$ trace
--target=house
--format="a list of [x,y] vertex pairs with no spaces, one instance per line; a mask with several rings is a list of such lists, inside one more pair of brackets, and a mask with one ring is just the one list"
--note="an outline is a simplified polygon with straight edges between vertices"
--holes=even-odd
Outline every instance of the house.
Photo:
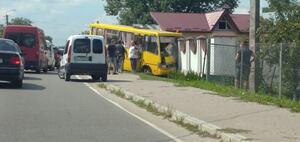
[[[170,13],[152,12],[150,13],[152,17],[160,27],[161,30],[175,32],[180,32],[183,34],[183,38],[179,42],[179,50],[182,51],[178,54],[179,58],[179,66],[181,71],[186,72],[191,71],[200,74],[205,74],[208,70],[210,75],[219,75],[223,76],[225,75],[234,76],[235,72],[235,62],[234,58],[237,48],[238,41],[242,39],[248,39],[250,25],[249,24],[250,18],[249,14],[232,14],[227,11],[229,10],[223,10],[207,13]],[[209,63],[209,69],[205,68]],[[209,51],[209,56],[207,56],[207,51]]]

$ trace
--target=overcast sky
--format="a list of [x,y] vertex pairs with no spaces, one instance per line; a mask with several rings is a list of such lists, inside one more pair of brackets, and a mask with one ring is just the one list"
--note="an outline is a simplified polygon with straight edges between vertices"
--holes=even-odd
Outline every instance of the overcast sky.
[[[54,45],[63,45],[68,36],[74,34],[78,34],[82,32],[80,31],[88,30],[89,23],[93,22],[98,20],[105,23],[117,23],[116,17],[106,16],[104,9],[105,1],[103,0],[0,0],[0,24],[4,24],[5,20],[4,16],[7,10],[11,18],[18,17],[23,17],[31,19],[33,21],[33,25],[37,26],[44,30],[45,34],[50,36],[54,38]],[[240,0],[240,5],[235,11],[235,13],[248,13],[249,9],[249,0]],[[267,3],[263,0],[262,1],[261,7],[265,7]],[[13,9],[16,11],[9,11]]]

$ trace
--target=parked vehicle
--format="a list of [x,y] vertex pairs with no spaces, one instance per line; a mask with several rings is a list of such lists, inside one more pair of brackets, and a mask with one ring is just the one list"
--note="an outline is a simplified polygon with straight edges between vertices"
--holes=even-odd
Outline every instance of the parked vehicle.
[[53,48],[54,46],[50,41],[46,40],[46,44],[47,46],[46,50],[47,54],[46,55],[48,63],[47,66],[48,64],[48,69],[51,71],[55,70],[55,61],[54,50]]
[[64,49],[60,48],[54,48],[54,52],[55,62],[55,67],[58,69],[60,66],[60,62],[63,55]]
[[73,35],[68,38],[64,52],[63,57],[60,63],[60,67],[58,71],[58,74],[60,78],[64,78],[66,82],[67,81],[71,81],[70,80],[71,75],[91,75],[92,79],[94,80],[98,80],[101,78],[102,81],[107,81],[107,64],[105,54],[104,41],[103,37],[99,36],[87,35]]
[[24,72],[24,59],[23,59],[21,51],[16,43],[11,40],[0,38],[0,80],[6,81],[10,81],[16,88],[21,88],[23,84]]
[[43,31],[37,27],[29,26],[9,25],[4,28],[4,37],[12,40],[18,44],[21,50],[24,55],[25,61],[26,62],[25,67],[26,70],[30,69],[32,70],[36,70],[37,73],[40,73],[41,69],[45,72],[49,71],[48,70],[48,64],[46,54],[47,54],[46,49],[46,44]]
[[[146,29],[141,29],[129,26],[119,25],[106,24],[102,23],[91,23],[90,26],[90,35],[99,35],[104,37],[106,43],[109,44],[111,40],[115,38],[115,39],[123,41],[128,54],[128,51],[132,41],[136,41],[136,45],[139,49],[141,53],[138,59],[137,71],[145,72],[146,73],[150,73],[154,75],[165,75],[176,69],[177,63],[177,54],[178,52],[177,39],[183,35],[178,33]],[[131,62],[127,55],[125,56],[123,69],[131,72]]]

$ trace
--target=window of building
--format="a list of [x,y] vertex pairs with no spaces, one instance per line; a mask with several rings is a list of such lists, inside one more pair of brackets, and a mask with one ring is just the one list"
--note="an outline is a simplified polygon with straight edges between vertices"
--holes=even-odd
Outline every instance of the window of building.
[[219,21],[217,29],[220,30],[231,30],[232,29],[230,24],[228,20],[224,18],[223,18]]

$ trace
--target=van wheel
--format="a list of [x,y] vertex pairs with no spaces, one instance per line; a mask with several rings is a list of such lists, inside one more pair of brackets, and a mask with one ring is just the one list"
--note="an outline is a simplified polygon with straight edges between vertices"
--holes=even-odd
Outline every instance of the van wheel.
[[103,82],[107,82],[107,74],[106,74],[102,76],[101,75],[101,79]]
[[48,72],[48,68],[43,68],[43,72],[46,73]]
[[100,76],[98,75],[91,75],[92,79],[95,81],[100,80]]
[[58,70],[58,76],[60,79],[64,79],[64,74],[61,67],[59,67]]
[[36,69],[36,73],[39,74],[41,73],[41,71],[39,67]]
[[70,81],[70,79],[71,75],[69,73],[65,72],[65,78],[64,76],[65,81]]
[[151,68],[147,66],[145,66],[142,68],[142,72],[148,74],[152,74]]

